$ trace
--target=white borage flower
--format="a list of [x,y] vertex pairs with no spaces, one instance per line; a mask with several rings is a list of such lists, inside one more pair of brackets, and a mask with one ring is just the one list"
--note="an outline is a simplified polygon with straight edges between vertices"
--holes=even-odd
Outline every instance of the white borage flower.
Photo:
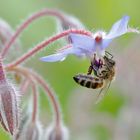
[[108,34],[104,33],[106,32],[100,31],[97,32],[91,36],[84,35],[80,34],[72,33],[69,34],[71,44],[68,45],[68,47],[66,47],[60,50],[55,54],[47,56],[41,58],[41,61],[51,62],[62,61],[70,54],[73,54],[77,56],[86,56],[90,58],[94,56],[92,55],[97,52],[99,52],[99,54],[103,56],[105,54],[105,50],[109,45],[113,39],[122,35],[126,33],[131,32],[139,33],[140,32],[136,29],[131,28],[128,26],[129,16],[124,16],[114,24]]

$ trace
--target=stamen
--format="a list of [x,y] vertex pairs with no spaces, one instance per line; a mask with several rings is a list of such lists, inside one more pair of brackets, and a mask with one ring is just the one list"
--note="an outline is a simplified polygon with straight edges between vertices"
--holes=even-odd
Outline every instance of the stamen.
[[95,39],[96,42],[99,43],[102,41],[102,37],[100,36],[96,36]]

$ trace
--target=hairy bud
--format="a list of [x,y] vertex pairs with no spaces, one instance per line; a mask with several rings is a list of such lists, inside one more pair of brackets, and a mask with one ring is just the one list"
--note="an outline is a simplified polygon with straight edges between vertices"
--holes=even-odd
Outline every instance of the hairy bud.
[[[57,31],[60,32],[64,31],[65,30],[74,28],[75,29],[85,29],[85,27],[79,19],[73,16],[63,13],[61,13],[63,16],[63,20],[57,20]],[[66,41],[70,43],[71,43],[69,37],[66,37]]]
[[14,134],[18,126],[18,120],[19,116],[18,105],[17,93],[14,87],[11,83],[7,81],[3,68],[2,63],[0,58],[0,122],[3,128],[12,135]]
[[[11,38],[14,32],[10,25],[4,20],[2,19],[0,19],[0,40],[3,45]],[[13,44],[18,47],[20,46],[20,45],[19,41],[17,41]]]
[[46,140],[68,140],[69,138],[68,129],[64,126],[62,125],[57,127],[55,126],[50,126],[47,130]]
[[62,13],[63,17],[63,20],[59,20],[58,23],[58,27],[62,28],[60,29],[62,30],[66,30],[70,28],[81,29],[85,29],[85,27],[79,19],[73,16]]
[[42,129],[40,121],[39,122],[38,117],[34,120],[32,120],[32,106],[31,99],[29,99],[30,101],[28,106],[24,108],[24,111],[23,109],[21,115],[22,117],[19,123],[19,128],[15,136],[14,140],[42,140],[41,137],[42,133]]
[[[0,52],[7,44],[7,43],[12,37],[14,33],[14,31],[10,25],[4,20],[0,18]],[[10,61],[14,59],[21,53],[21,44],[19,40],[18,39],[14,42],[13,46],[15,47],[11,47],[9,52],[8,53],[7,57],[6,58],[8,62],[12,62]],[[16,51],[13,50],[17,49],[16,50]],[[11,52],[12,50],[12,54]],[[18,50],[18,54],[17,52]]]
[[21,126],[23,124],[24,126],[23,127],[25,128],[19,129],[19,131],[15,137],[15,140],[41,140],[42,128],[40,122],[37,121],[33,123],[32,122],[28,120],[27,124],[26,122],[24,122],[25,124],[21,123]]
[[14,88],[11,84],[7,82],[2,82],[4,83],[0,83],[0,116],[1,124],[5,130],[9,132],[12,136],[16,130],[16,129],[18,126],[18,118],[19,114],[17,113],[19,113],[18,108],[18,104],[16,92]]

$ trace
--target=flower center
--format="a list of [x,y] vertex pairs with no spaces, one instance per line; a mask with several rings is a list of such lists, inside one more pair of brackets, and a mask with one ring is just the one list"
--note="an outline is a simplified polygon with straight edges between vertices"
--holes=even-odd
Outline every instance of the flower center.
[[96,42],[99,43],[102,41],[102,36],[96,36],[95,39]]

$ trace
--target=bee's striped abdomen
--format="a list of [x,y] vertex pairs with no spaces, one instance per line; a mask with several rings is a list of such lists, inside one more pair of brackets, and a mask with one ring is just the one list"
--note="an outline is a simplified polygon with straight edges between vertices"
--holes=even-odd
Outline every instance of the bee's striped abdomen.
[[101,88],[103,85],[103,80],[99,79],[99,81],[92,82],[92,87],[90,87],[94,89]]
[[80,85],[85,87],[94,89],[101,88],[103,85],[103,80],[97,77],[94,77],[90,75],[79,74],[73,77],[76,83],[80,84]]

